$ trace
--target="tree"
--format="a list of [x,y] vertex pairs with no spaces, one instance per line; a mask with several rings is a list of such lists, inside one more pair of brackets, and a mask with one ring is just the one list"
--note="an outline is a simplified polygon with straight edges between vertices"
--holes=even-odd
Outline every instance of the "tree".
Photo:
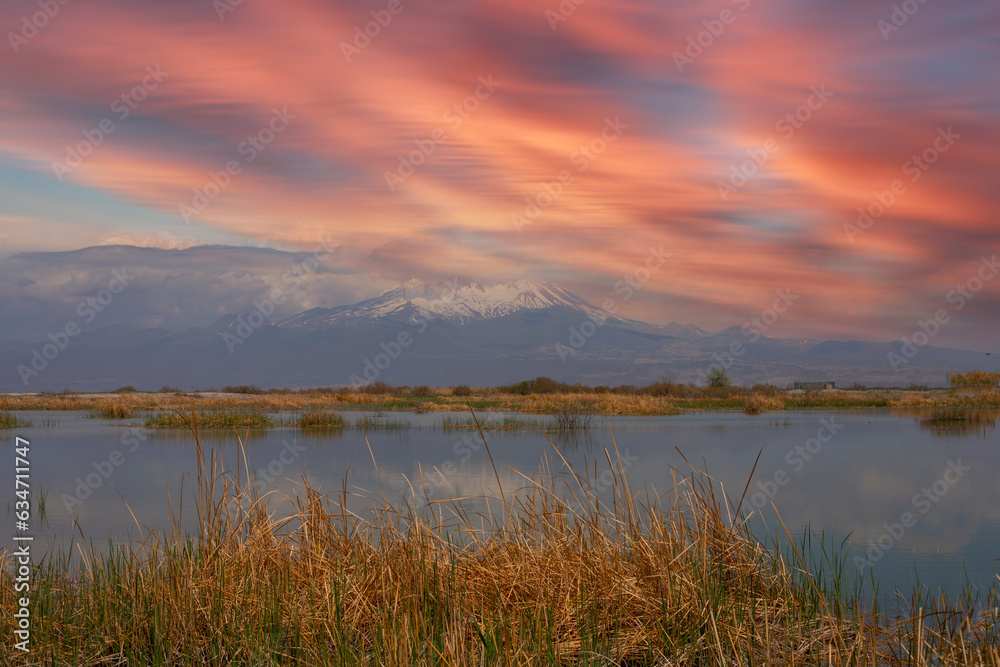
[[720,368],[710,370],[706,377],[709,386],[723,388],[729,387],[731,383],[725,371]]

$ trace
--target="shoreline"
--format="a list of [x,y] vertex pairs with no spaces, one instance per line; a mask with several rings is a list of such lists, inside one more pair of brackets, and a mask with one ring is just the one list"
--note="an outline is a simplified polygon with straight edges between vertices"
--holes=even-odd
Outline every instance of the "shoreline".
[[166,393],[161,392],[26,394],[0,394],[0,411],[103,411],[111,418],[147,411],[171,412],[196,410],[200,412],[329,412],[352,411],[409,412],[466,412],[471,408],[478,413],[504,412],[530,414],[581,414],[597,416],[668,416],[690,412],[737,411],[758,414],[788,410],[921,409],[950,408],[957,409],[1000,408],[1000,391],[970,392],[966,390],[944,389],[914,391],[902,390],[776,390],[764,392],[732,387],[723,391],[713,390],[694,396],[594,393],[513,394],[484,391],[465,396],[445,394],[410,396],[327,391],[302,393],[280,392],[248,393],[200,392]]

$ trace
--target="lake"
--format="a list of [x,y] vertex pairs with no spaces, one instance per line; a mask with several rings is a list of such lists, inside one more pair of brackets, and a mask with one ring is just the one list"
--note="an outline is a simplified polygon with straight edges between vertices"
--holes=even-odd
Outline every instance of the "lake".
[[[485,432],[497,473],[476,432],[440,429],[443,418],[464,420],[466,415],[451,413],[384,413],[384,419],[407,427],[374,430],[306,431],[291,427],[251,432],[245,444],[246,466],[263,492],[277,491],[275,507],[281,511],[280,495],[294,493],[305,473],[313,486],[338,497],[346,475],[352,509],[370,506],[362,496],[385,497],[395,503],[405,498],[417,506],[452,497],[473,497],[463,504],[484,512],[483,490],[499,498],[498,478],[506,494],[528,485],[515,469],[531,477],[545,457],[554,473],[567,471],[560,455],[581,474],[588,469],[606,498],[612,482],[604,450],[616,447],[632,488],[660,495],[671,489],[673,468],[682,474],[691,470],[683,457],[708,471],[735,502],[741,497],[759,451],[764,448],[742,507],[761,509],[754,530],[774,535],[779,515],[794,537],[808,526],[838,546],[847,539],[850,561],[862,569],[871,568],[882,589],[911,591],[916,576],[928,589],[958,592],[966,580],[982,588],[997,580],[1000,564],[1000,445],[995,414],[981,414],[961,427],[883,411],[788,411],[755,415],[712,412],[660,417],[596,417],[589,431],[545,435],[535,429]],[[192,492],[196,469],[196,444],[190,432],[129,427],[135,420],[92,419],[86,413],[24,412],[17,416],[33,421],[31,427],[4,430],[0,454],[10,465],[0,484],[10,520],[5,523],[6,545],[12,544],[14,435],[31,441],[31,487],[47,491],[46,521],[33,520],[35,562],[46,549],[76,552],[75,543],[106,547],[109,540],[128,541],[139,535],[136,520],[145,528],[169,528],[168,489],[175,513],[183,509],[185,526],[194,527]],[[202,443],[222,453],[228,471],[244,466],[233,431],[203,431]],[[552,417],[517,415],[518,419],[551,425]],[[494,421],[505,415],[484,412],[479,419]],[[341,413],[352,423],[363,413]],[[433,511],[445,511],[445,504],[433,503]]]

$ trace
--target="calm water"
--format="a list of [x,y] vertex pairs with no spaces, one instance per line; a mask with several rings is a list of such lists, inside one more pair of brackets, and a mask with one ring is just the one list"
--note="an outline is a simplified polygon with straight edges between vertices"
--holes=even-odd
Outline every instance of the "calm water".
[[[671,469],[689,470],[678,449],[695,465],[704,465],[730,496],[740,496],[760,449],[764,449],[745,502],[764,506],[761,515],[772,533],[777,522],[772,502],[794,536],[810,525],[838,544],[848,538],[851,561],[872,569],[882,588],[911,590],[915,575],[930,589],[960,590],[965,577],[980,587],[995,581],[1000,568],[1000,445],[995,416],[983,416],[962,430],[937,428],[918,417],[863,410],[858,412],[785,412],[753,416],[736,413],[710,413],[663,417],[599,418],[590,432],[552,440],[576,470],[594,469],[608,481],[604,448],[613,449],[614,436],[633,489],[648,486],[661,494],[671,488]],[[184,524],[193,525],[192,487],[196,466],[196,445],[188,432],[130,428],[121,421],[93,419],[82,413],[21,412],[34,426],[0,433],[0,486],[0,507],[6,507],[8,518],[0,535],[8,549],[14,532],[13,501],[14,435],[21,435],[31,442],[31,484],[48,492],[45,523],[34,520],[36,562],[46,549],[75,550],[75,543],[106,545],[109,539],[129,541],[139,533],[128,507],[145,529],[169,527],[168,490],[176,513],[184,483]],[[340,494],[346,474],[350,491],[397,502],[406,497],[419,506],[429,500],[499,493],[487,453],[468,432],[436,429],[444,414],[385,413],[386,419],[413,424],[406,430],[315,434],[289,428],[254,432],[245,446],[247,465],[263,491],[294,492],[303,473],[319,488],[333,496]],[[505,493],[527,485],[511,468],[535,474],[546,452],[556,473],[564,466],[542,434],[532,429],[510,433],[486,432]],[[232,432],[204,432],[203,443],[224,453],[227,469],[235,469],[237,447]],[[410,486],[418,487],[422,469],[426,492],[413,499]],[[361,415],[344,413],[351,422]]]

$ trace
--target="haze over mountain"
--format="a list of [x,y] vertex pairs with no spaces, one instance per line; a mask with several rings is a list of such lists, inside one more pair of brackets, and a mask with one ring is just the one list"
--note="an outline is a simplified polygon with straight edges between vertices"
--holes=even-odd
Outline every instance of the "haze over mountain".
[[[311,308],[287,317],[274,318],[276,304],[266,297],[256,300],[255,310],[227,314],[208,324],[174,331],[161,327],[138,328],[120,323],[70,335],[70,330],[52,332],[44,339],[30,343],[7,340],[0,342],[0,363],[6,371],[0,379],[1,391],[107,390],[126,385],[155,390],[165,385],[189,389],[245,384],[273,387],[343,386],[379,380],[398,385],[496,385],[544,375],[563,381],[590,384],[645,384],[667,376],[679,381],[701,382],[712,363],[724,367],[736,383],[768,382],[783,385],[796,381],[833,380],[842,385],[856,382],[872,385],[945,384],[948,372],[978,368],[998,370],[999,364],[983,354],[923,346],[910,358],[900,343],[769,338],[752,322],[713,333],[690,324],[657,325],[624,318],[596,307],[557,284],[525,279],[506,283],[455,281],[434,284],[412,280],[377,297],[346,306]],[[897,355],[899,372],[890,365],[890,352]]]

